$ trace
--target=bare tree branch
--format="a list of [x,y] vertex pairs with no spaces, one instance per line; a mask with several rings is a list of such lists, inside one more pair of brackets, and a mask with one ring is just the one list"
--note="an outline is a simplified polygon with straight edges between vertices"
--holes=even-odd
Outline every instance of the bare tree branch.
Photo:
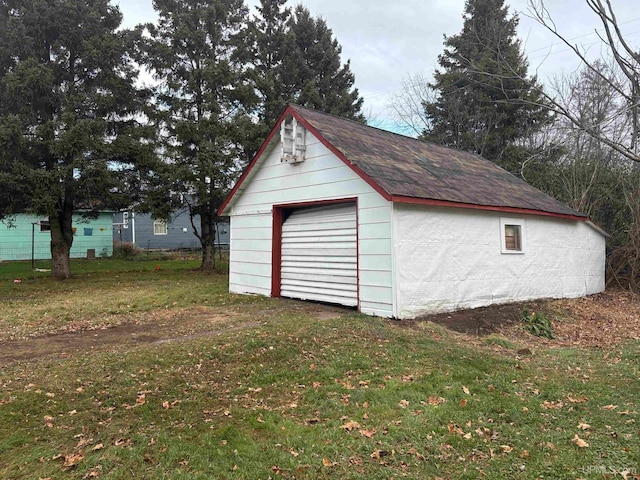
[[528,0],[530,17],[537,21],[573,51],[584,65],[602,80],[626,102],[626,108],[621,110],[618,115],[625,115],[631,119],[630,126],[630,131],[626,138],[618,139],[611,138],[602,130],[586,124],[569,108],[554,95],[545,92],[541,92],[549,104],[549,108],[555,113],[564,117],[576,126],[630,160],[640,163],[640,156],[638,152],[638,145],[640,138],[640,116],[638,111],[640,102],[640,53],[634,50],[626,40],[621,30],[610,0],[587,0],[587,5],[597,15],[601,22],[604,30],[604,36],[596,32],[608,49],[615,66],[619,70],[626,80],[616,76],[608,75],[600,69],[596,61],[589,60],[579,46],[573,44],[559,32],[548,11],[543,0]]

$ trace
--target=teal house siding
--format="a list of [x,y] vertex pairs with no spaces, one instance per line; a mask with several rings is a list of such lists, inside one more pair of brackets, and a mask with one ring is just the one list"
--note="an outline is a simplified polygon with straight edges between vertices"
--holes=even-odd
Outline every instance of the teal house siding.
[[[51,259],[50,246],[51,237],[49,231],[45,230],[39,225],[39,221],[46,221],[46,217],[28,214],[19,214],[10,222],[0,223],[0,260],[30,260],[32,253],[32,226],[35,222],[33,241],[35,259]],[[95,256],[111,256],[113,252],[113,235],[112,212],[101,212],[96,219],[85,219],[78,215],[74,215],[72,225],[75,229],[74,239],[71,251],[71,258],[86,258],[88,249],[95,249]]]

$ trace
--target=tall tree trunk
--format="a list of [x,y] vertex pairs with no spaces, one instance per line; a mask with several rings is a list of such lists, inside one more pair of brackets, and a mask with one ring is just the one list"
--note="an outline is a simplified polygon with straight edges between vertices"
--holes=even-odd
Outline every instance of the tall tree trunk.
[[214,246],[215,234],[215,215],[211,208],[211,204],[209,203],[203,206],[201,213],[201,230],[202,260],[201,269],[207,271],[213,271],[215,266]]
[[62,280],[70,278],[70,251],[73,243],[72,214],[63,211],[49,216],[51,239],[52,275],[55,279]]

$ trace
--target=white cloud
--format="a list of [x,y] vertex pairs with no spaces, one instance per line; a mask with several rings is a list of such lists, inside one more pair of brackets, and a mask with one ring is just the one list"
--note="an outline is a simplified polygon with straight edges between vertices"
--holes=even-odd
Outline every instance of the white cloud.
[[[356,78],[356,85],[365,99],[365,111],[383,118],[387,116],[386,108],[393,92],[400,88],[401,80],[409,74],[421,72],[429,77],[437,65],[437,58],[443,49],[443,36],[456,34],[461,31],[464,0],[397,0],[393,3],[386,0],[304,0],[303,4],[315,15],[323,17],[343,48],[342,60],[351,59],[351,66]],[[514,0],[508,3],[512,12],[518,12],[520,17],[519,34],[530,62],[530,72],[538,72],[543,82],[562,71],[573,71],[579,66],[575,56],[550,33],[527,15],[527,0]],[[547,7],[561,33],[587,48],[591,44],[590,55],[600,55],[600,46],[594,31],[600,24],[585,2],[573,0],[547,0]],[[619,20],[632,45],[637,46],[640,42],[640,12],[637,8],[637,0],[614,0],[614,6]],[[151,0],[114,0],[123,10],[126,27],[156,19]],[[256,6],[257,0],[247,1],[248,6]]]

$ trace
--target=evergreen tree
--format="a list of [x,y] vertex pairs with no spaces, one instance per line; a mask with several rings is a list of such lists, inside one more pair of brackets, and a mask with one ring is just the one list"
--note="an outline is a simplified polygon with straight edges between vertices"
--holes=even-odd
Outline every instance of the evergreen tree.
[[286,5],[287,0],[260,0],[257,16],[250,21],[252,60],[252,75],[260,101],[258,108],[260,124],[257,136],[261,142],[287,103],[291,102],[348,118],[365,121],[361,111],[363,100],[354,86],[355,78],[350,69],[350,63],[341,64],[341,47],[324,20],[313,18],[305,7],[298,5],[293,13]]
[[288,87],[286,80],[292,65],[292,58],[291,53],[295,48],[292,37],[289,33],[288,24],[291,14],[291,10],[285,7],[287,0],[261,0],[257,8],[258,14],[249,23],[250,36],[253,50],[251,75],[260,98],[258,113],[260,121],[270,127],[282,110],[289,99],[293,96]]
[[[243,158],[243,144],[250,129],[250,121],[244,110],[254,103],[253,89],[245,77],[244,67],[245,19],[247,12],[242,0],[154,0],[154,6],[159,16],[158,25],[146,25],[150,37],[146,47],[143,61],[153,72],[159,83],[157,94],[158,113],[157,124],[165,138],[163,146],[166,163],[159,172],[159,183],[167,194],[184,199],[188,207],[194,233],[201,243],[203,251],[202,268],[209,271],[214,268],[214,245],[217,210],[229,188]],[[200,225],[193,222],[195,215],[200,215]],[[153,209],[156,213],[163,208],[156,205]],[[170,213],[166,203],[163,215]]]
[[461,33],[445,38],[445,49],[438,60],[441,69],[434,74],[434,82],[431,86],[437,93],[436,100],[423,106],[430,126],[423,133],[422,138],[455,148],[477,153],[509,168],[509,157],[519,155],[513,143],[527,133],[539,128],[547,121],[548,115],[543,107],[536,79],[527,78],[528,64],[521,50],[521,45],[516,36],[518,16],[508,16],[508,9],[503,0],[467,0],[465,5],[464,24]]
[[292,55],[292,67],[287,73],[292,80],[284,79],[285,83],[291,82],[294,102],[317,110],[360,121],[365,121],[361,111],[363,100],[354,86],[355,77],[350,68],[350,60],[342,65],[340,57],[342,49],[324,20],[320,18],[313,18],[308,10],[303,5],[298,5],[289,21],[292,36],[296,47]]
[[70,276],[69,254],[73,241],[72,216],[79,209],[86,215],[96,214],[98,210],[126,205],[128,200],[122,189],[133,180],[140,185],[136,169],[152,159],[146,130],[138,124],[139,115],[145,104],[144,92],[133,88],[138,72],[129,60],[136,39],[131,31],[119,30],[122,17],[120,11],[107,0],[87,0],[80,2],[64,0],[3,0],[0,4],[0,193],[0,217],[25,211],[48,217],[51,230],[52,275],[63,280]]

